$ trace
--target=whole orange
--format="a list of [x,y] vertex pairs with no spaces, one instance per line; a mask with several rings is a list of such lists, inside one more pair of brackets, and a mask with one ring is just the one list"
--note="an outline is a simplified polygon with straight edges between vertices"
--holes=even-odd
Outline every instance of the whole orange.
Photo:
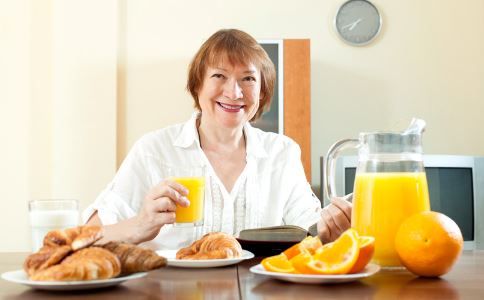
[[417,275],[427,277],[433,277],[440,276],[448,272],[459,256],[462,250],[463,240],[461,232],[457,224],[451,219],[442,213],[427,211],[414,214],[405,220],[400,226],[395,238],[395,247],[400,259],[402,263],[408,270]]

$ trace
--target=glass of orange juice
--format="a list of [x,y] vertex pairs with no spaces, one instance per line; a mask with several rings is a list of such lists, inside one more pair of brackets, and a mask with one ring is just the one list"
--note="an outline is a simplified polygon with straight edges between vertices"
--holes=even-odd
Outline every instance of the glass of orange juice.
[[174,224],[176,226],[203,226],[204,214],[205,174],[204,167],[200,166],[186,167],[178,166],[176,167],[171,167],[167,170],[170,178],[179,183],[189,190],[187,197],[190,203],[189,207],[184,207],[177,205],[176,212],[176,220]]

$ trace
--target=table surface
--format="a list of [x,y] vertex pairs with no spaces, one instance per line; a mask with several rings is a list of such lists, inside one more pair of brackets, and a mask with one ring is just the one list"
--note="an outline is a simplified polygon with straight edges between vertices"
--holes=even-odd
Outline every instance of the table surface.
[[[232,266],[202,269],[164,268],[150,272],[146,277],[125,282],[114,287],[84,291],[56,292],[35,290],[23,285],[0,280],[0,299],[61,299],[68,295],[70,299],[152,299],[266,299],[340,299],[443,299],[484,299],[484,250],[465,251],[451,271],[440,278],[430,279],[417,277],[404,270],[394,271],[383,270],[371,277],[355,282],[329,285],[319,284],[297,284],[280,281],[251,273],[250,267],[259,263],[261,258],[255,258]],[[0,273],[20,269],[27,253],[0,253]]]

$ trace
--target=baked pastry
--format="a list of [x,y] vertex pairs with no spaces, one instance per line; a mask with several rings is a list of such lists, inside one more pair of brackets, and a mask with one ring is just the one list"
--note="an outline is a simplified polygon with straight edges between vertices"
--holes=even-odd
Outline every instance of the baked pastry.
[[91,246],[103,236],[102,228],[97,226],[80,226],[63,230],[50,231],[43,239],[44,246],[38,251],[28,256],[24,263],[24,269],[31,280],[48,281],[69,281],[103,279],[115,277],[121,274],[126,275],[138,272],[153,270],[165,266],[167,262],[166,258],[157,255],[154,251],[129,244],[118,242],[110,242],[101,246]]
[[34,273],[30,278],[31,280],[40,281],[74,281],[87,280],[106,279],[115,277],[119,275],[121,271],[121,263],[116,255],[105,249],[98,247],[90,247],[75,252],[71,255],[64,259],[61,263],[40,271]]
[[57,264],[65,257],[71,252],[71,247],[66,245],[62,246],[58,246],[54,247],[50,246],[43,246],[39,251],[28,256],[24,262],[23,268],[29,277],[38,271],[44,270],[48,268],[53,265]]
[[44,238],[43,242],[44,246],[53,246],[51,247],[67,245],[71,246],[72,250],[78,250],[89,246],[93,244],[103,236],[103,229],[99,226],[79,226],[71,228],[59,230],[55,230],[48,232]]
[[43,247],[38,251],[28,256],[24,262],[24,271],[30,276],[39,271],[44,270],[53,265],[57,264],[68,255],[72,252],[89,246],[102,237],[103,233],[102,228],[98,226],[80,226],[61,230],[54,230],[47,233],[43,241]]
[[212,259],[220,259],[241,257],[242,253],[242,249],[240,243],[231,235],[221,232],[215,232],[213,233],[209,233],[205,235],[200,239],[194,242],[188,247],[180,249],[176,254],[176,259],[189,259],[193,260]]
[[121,272],[122,275],[126,275],[138,272],[143,272],[152,270],[166,266],[167,262],[166,258],[158,255],[153,250],[144,248],[131,244],[119,242],[112,241],[100,246],[115,254],[120,260],[122,269]]

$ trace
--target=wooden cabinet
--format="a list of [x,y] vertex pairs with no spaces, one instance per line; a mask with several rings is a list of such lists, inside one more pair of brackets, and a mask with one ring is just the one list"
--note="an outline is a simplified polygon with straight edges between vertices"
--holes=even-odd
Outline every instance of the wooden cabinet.
[[301,149],[302,160],[308,182],[311,182],[311,103],[310,70],[310,39],[289,39],[284,41],[284,89],[284,134],[292,138],[300,145]]
[[270,111],[265,113],[262,118],[255,122],[253,125],[267,131],[282,133],[290,137],[300,145],[302,158],[307,180],[311,182],[311,114],[310,79],[310,39],[285,39],[283,40],[260,40],[259,42],[266,51],[276,67],[277,73],[277,81],[271,105]]

